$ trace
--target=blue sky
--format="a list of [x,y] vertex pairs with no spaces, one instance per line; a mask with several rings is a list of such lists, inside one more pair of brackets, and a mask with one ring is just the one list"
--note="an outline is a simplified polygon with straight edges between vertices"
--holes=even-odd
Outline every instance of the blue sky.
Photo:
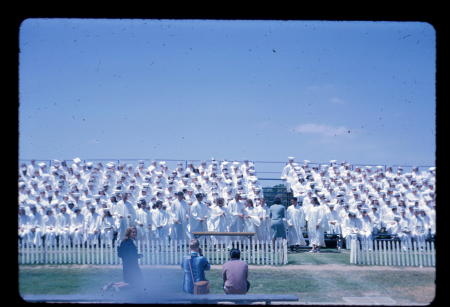
[[435,30],[430,24],[417,22],[262,21],[99,19],[26,19],[20,27],[19,87],[19,159],[54,159],[146,158],[199,160],[212,158],[233,160],[286,161],[291,154],[299,160],[325,162],[334,159],[358,164],[435,165],[435,77],[436,69]]

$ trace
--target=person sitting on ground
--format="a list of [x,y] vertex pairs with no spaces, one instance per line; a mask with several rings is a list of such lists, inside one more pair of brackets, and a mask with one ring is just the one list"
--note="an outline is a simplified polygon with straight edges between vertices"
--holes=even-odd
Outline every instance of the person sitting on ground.
[[244,261],[240,260],[240,249],[231,249],[230,254],[231,260],[223,264],[222,271],[222,275],[224,283],[223,287],[225,294],[246,294],[250,288],[250,284],[248,280],[248,264]]
[[198,239],[192,239],[189,245],[191,252],[189,256],[185,256],[181,264],[184,272],[183,290],[184,292],[194,294],[194,282],[202,281],[206,281],[205,275],[205,271],[210,269],[210,265],[206,257],[203,256]]

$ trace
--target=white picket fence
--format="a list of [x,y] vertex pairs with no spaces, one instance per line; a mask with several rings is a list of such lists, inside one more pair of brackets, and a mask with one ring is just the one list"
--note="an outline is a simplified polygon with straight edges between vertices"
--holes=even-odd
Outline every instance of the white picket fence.
[[375,244],[369,244],[356,240],[352,240],[351,244],[350,263],[355,264],[386,266],[405,266],[434,267],[435,265],[436,254],[434,242],[415,242],[409,241],[405,244],[395,240],[379,240],[373,241]]
[[[78,264],[113,265],[121,264],[121,260],[117,254],[117,247],[99,245],[95,245],[90,247],[78,246],[44,246],[24,245],[19,243],[19,264]],[[239,248],[241,252],[241,259],[250,264],[271,265],[282,265],[287,264],[287,243],[285,239],[276,242],[274,247],[271,241],[267,241],[249,240],[242,240],[230,241],[233,247]],[[183,257],[189,254],[189,241],[150,241],[137,241],[138,252],[143,254],[143,258],[139,259],[139,264],[144,265],[179,265]],[[222,264],[229,260],[229,248],[216,248],[213,244],[200,240],[203,256],[207,257],[211,264]]]

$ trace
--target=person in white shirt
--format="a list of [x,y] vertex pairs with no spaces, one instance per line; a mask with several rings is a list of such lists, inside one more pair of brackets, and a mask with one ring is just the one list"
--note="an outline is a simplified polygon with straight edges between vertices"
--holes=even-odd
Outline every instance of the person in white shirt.
[[325,213],[317,197],[312,197],[313,205],[308,212],[305,217],[305,218],[308,223],[308,232],[309,244],[312,248],[311,252],[320,252],[320,247],[325,246],[324,235],[324,231],[326,219],[325,218]]
[[75,214],[71,217],[71,230],[70,230],[72,242],[75,245],[80,245],[84,243],[85,227],[84,217],[81,213],[81,209],[79,208],[74,208],[74,210]]
[[100,239],[103,245],[108,247],[112,245],[114,237],[114,233],[116,230],[116,223],[112,214],[111,213],[109,209],[104,209],[100,224]]
[[57,225],[56,219],[51,208],[47,208],[49,209],[46,209],[46,214],[43,218],[43,222],[44,230],[43,234],[45,238],[45,245],[48,246],[54,246],[56,245]]
[[192,205],[190,209],[189,223],[190,227],[190,232],[203,232],[207,231],[207,220],[209,216],[209,209],[203,201],[203,193],[196,193],[196,201]]
[[296,182],[291,185],[291,188],[293,192],[293,196],[299,198],[297,197],[301,197],[307,193],[307,188],[306,190],[307,185],[304,179],[304,178],[301,177],[297,179]]
[[29,224],[30,222],[30,231],[28,237],[28,242],[32,242],[35,246],[41,246],[43,242],[42,238],[44,231],[43,219],[41,214],[37,211],[37,209],[36,205],[32,204],[30,207]]
[[368,214],[369,209],[365,206],[364,205],[361,209],[361,218],[362,228],[359,234],[360,234],[360,238],[362,239],[363,244],[363,248],[369,249],[369,251],[372,247],[373,231],[373,225],[369,215]]
[[19,238],[22,245],[24,244],[28,245],[28,243],[29,243],[27,239],[29,235],[30,231],[30,217],[27,215],[24,207],[20,207],[19,210],[19,219],[18,223],[19,229]]
[[161,200],[157,200],[154,206],[154,209],[152,213],[152,224],[154,228],[154,233],[156,241],[157,240],[164,240],[168,239],[169,234],[168,232],[169,222],[169,218],[170,218],[168,214],[163,208],[163,203]]
[[172,202],[171,212],[173,216],[173,225],[171,239],[176,240],[187,240],[187,228],[189,213],[189,207],[184,198],[184,193],[180,191],[176,193],[177,199]]
[[129,220],[131,219],[131,215],[128,212],[127,208],[124,203],[121,199],[121,194],[119,193],[112,197],[111,198],[111,212],[115,218],[116,226],[117,230],[117,234],[116,241],[120,241],[124,238],[126,230],[129,226],[128,225]]
[[67,208],[65,204],[60,205],[60,212],[56,215],[57,221],[57,232],[59,240],[59,245],[62,246],[66,246],[70,244],[70,233],[71,219],[71,215],[67,212]]
[[85,223],[86,241],[89,246],[96,245],[94,246],[98,245],[100,235],[101,231],[100,227],[101,223],[101,216],[96,212],[96,208],[92,205],[89,209],[89,213],[85,216]]
[[368,214],[372,222],[372,231],[374,235],[376,235],[380,232],[382,228],[385,228],[385,224],[383,224],[382,219],[379,208],[380,207],[375,204],[372,204],[371,206],[371,210]]
[[349,210],[348,216],[349,217],[344,220],[344,222],[342,226],[342,235],[345,241],[346,245],[346,249],[350,249],[351,247],[351,243],[353,240],[357,240],[359,238],[359,234],[363,227],[362,223],[360,219],[356,217],[357,214],[355,210]]
[[305,215],[301,205],[303,200],[293,197],[291,200],[291,205],[287,208],[286,215],[287,227],[288,225],[287,232],[287,238],[288,244],[292,249],[297,246],[306,246],[306,242],[303,236],[303,230],[306,224]]
[[81,214],[86,217],[89,213],[90,212],[90,208],[92,205],[92,201],[91,199],[87,199],[84,203],[84,205],[81,209]]
[[329,210],[327,211],[325,219],[326,219],[326,227],[325,232],[330,235],[336,235],[338,236],[338,240],[337,245],[338,243],[338,249],[342,249],[342,232],[341,228],[342,224],[342,218],[338,211],[335,208],[337,204],[333,201],[329,203],[328,202],[328,206]]
[[413,228],[412,231],[412,235],[413,239],[419,242],[424,242],[427,236],[428,232],[426,223],[424,219],[420,214],[421,210],[420,208],[415,207],[414,210],[414,215],[411,220]]
[[256,211],[261,222],[260,226],[256,228],[256,236],[259,241],[263,241],[264,242],[269,240],[270,238],[270,222],[269,209],[267,206],[264,198],[260,198],[256,199]]
[[247,199],[245,204],[246,206],[244,209],[244,227],[243,231],[246,232],[256,232],[257,227],[259,227],[261,223],[257,211],[254,206],[253,202],[251,199]]
[[145,198],[141,198],[138,202],[137,205],[138,209],[136,211],[136,219],[135,223],[137,231],[137,235],[136,240],[139,241],[145,241],[149,239],[150,239],[148,226],[148,222],[147,221],[148,215],[144,208],[147,206]]
[[244,228],[244,212],[243,212],[245,207],[244,203],[241,200],[241,195],[240,193],[236,193],[234,199],[228,203],[228,207],[232,218],[230,228],[230,232],[242,232]]
[[402,221],[402,217],[398,215],[394,215],[392,223],[388,224],[387,229],[388,233],[397,238],[400,239],[401,243],[402,249],[405,250],[410,246],[411,232],[410,228],[406,225],[405,221]]
[[[228,232],[231,220],[231,217],[228,209],[224,205],[225,203],[223,198],[220,197],[215,200],[215,206],[211,210],[209,219],[214,231],[219,232]],[[213,244],[226,244],[230,241],[228,236],[212,236],[212,240]]]
[[280,178],[285,181],[285,184],[289,190],[290,186],[289,184],[288,186],[287,180],[291,172],[294,172],[294,157],[288,157],[288,162],[283,168]]

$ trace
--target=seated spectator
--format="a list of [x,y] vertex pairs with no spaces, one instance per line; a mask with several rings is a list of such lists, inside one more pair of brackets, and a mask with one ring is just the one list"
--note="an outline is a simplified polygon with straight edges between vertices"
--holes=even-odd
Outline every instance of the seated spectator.
[[232,249],[230,252],[230,256],[231,260],[223,264],[222,272],[223,282],[224,280],[223,289],[226,294],[246,294],[250,288],[250,284],[248,280],[248,264],[244,261],[240,260],[240,249]]
[[187,293],[194,293],[194,282],[202,281],[206,281],[205,275],[205,271],[210,269],[210,265],[206,257],[203,256],[200,247],[198,239],[192,239],[190,242],[190,248],[191,252],[189,256],[185,256],[181,264],[184,272],[183,291]]

